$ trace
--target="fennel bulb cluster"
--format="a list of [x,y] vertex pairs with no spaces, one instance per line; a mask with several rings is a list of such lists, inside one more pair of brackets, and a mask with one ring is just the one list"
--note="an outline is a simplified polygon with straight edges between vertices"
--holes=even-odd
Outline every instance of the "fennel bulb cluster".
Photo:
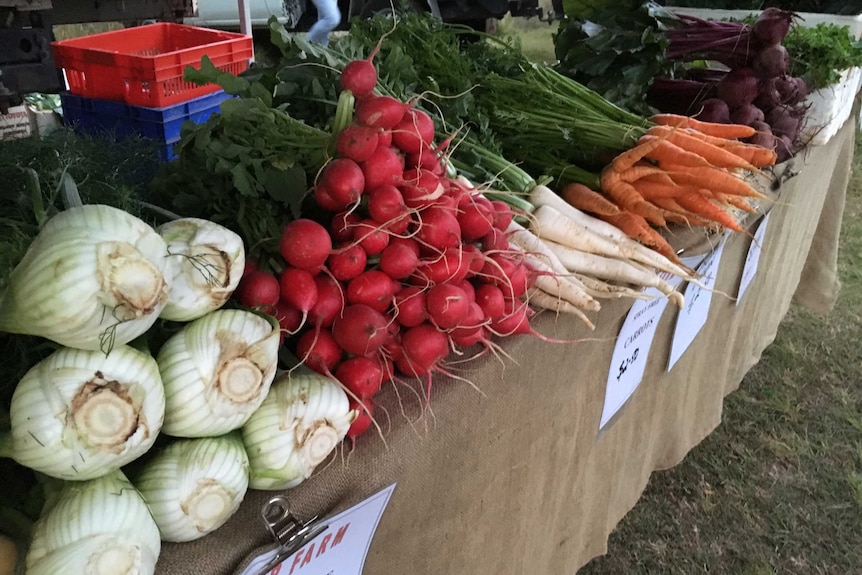
[[11,431],[0,437],[0,456],[11,457],[21,464],[51,476],[71,480],[93,479],[117,469],[137,458],[151,448],[162,426],[165,407],[165,395],[156,361],[149,355],[128,346],[117,346],[106,356],[103,352],[62,348],[37,364],[26,373],[14,391],[10,406]]
[[167,252],[173,263],[173,273],[169,278],[171,289],[167,304],[159,317],[174,321],[191,321],[223,306],[237,287],[244,271],[245,261],[244,245],[239,235],[228,229],[211,221],[194,218],[181,218],[161,225],[157,230],[167,243]]
[[222,525],[236,512],[246,493],[249,481],[247,456],[238,433],[218,437],[176,440],[147,462],[134,482],[150,509],[164,541],[181,542],[197,539],[213,531]]
[[274,378],[277,365],[280,329],[274,318],[249,311],[230,309],[220,309],[212,312],[186,325],[163,345],[156,356],[166,395],[166,408],[163,432],[176,437],[202,437],[222,435],[242,426],[265,399]]
[[268,396],[242,429],[242,436],[250,462],[250,488],[262,490],[277,490],[295,487],[310,476],[316,467],[328,457],[343,439],[359,412],[350,409],[348,396],[337,381],[302,366],[281,374],[272,386]]
[[126,344],[149,329],[167,303],[170,289],[165,277],[171,275],[166,243],[152,227],[125,211],[105,205],[85,205],[63,211],[46,222],[20,262],[10,275],[9,284],[0,301],[0,331],[41,336],[71,348],[108,351],[114,346]]
[[29,549],[26,556],[26,575],[56,575],[60,574],[91,575],[153,575],[161,546],[158,528],[141,496],[120,470],[93,480],[67,483],[53,499],[49,499],[40,519],[35,524]]

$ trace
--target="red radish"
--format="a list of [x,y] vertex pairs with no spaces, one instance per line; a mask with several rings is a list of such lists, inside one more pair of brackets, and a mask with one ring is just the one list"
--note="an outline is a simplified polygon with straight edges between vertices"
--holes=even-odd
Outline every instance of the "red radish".
[[356,355],[370,355],[375,353],[387,339],[389,335],[387,331],[388,319],[381,313],[364,304],[354,304],[346,306],[341,315],[336,318],[332,328],[333,335],[340,346],[349,353]]
[[490,333],[486,327],[481,327],[478,329],[468,333],[451,334],[450,337],[451,341],[458,346],[467,347],[480,343],[484,343],[486,346],[491,345],[489,341]]
[[486,323],[489,321],[485,316],[481,307],[476,303],[471,303],[468,307],[468,311],[458,324],[449,331],[450,338],[463,338],[481,331]]
[[434,206],[423,210],[420,224],[417,231],[417,240],[430,248],[441,252],[447,248],[452,248],[461,245],[461,230],[457,219],[453,212],[444,208]]
[[493,215],[494,219],[494,223],[493,224],[495,228],[501,231],[505,231],[509,226],[513,218],[513,213],[510,205],[500,200],[492,200],[491,204],[495,211]]
[[442,255],[432,259],[421,260],[414,275],[421,284],[435,284],[449,281],[456,282],[467,277],[470,272],[470,267],[473,260],[473,252],[467,252],[461,245],[445,249]]
[[502,290],[498,287],[491,284],[484,283],[475,288],[476,298],[476,302],[482,310],[485,317],[492,319],[496,319],[502,316],[505,312],[506,308],[505,297]]
[[243,305],[247,307],[274,306],[278,303],[280,294],[279,281],[274,275],[263,271],[256,271],[242,278],[235,293],[236,299]]
[[393,144],[406,153],[418,153],[424,148],[432,148],[435,130],[433,121],[428,114],[421,110],[409,109],[397,124],[392,129]]
[[[402,343],[403,355],[395,363],[399,371],[406,376],[416,376],[429,375],[434,368],[448,355],[449,347],[447,336],[429,323],[424,323],[408,329],[402,335]],[[429,381],[429,393],[430,391],[430,379]]]
[[336,141],[336,151],[338,156],[350,159],[356,162],[362,162],[368,159],[377,148],[379,139],[378,134],[378,130],[365,126],[355,124],[351,124],[344,128],[338,135]]
[[544,341],[554,343],[575,343],[576,341],[559,340],[547,337],[535,331],[529,323],[529,319],[534,312],[529,307],[524,301],[516,300],[508,304],[509,307],[504,315],[492,321],[490,328],[493,333],[500,336],[529,335],[536,337]]
[[250,259],[246,259],[243,272],[242,277],[245,277],[249,275],[254,272],[259,271],[260,268],[256,262]]
[[419,262],[419,250],[414,241],[398,238],[394,238],[386,248],[381,252],[379,262],[379,268],[390,277],[397,280],[404,279],[414,272]]
[[364,401],[360,403],[351,398],[349,404],[349,410],[355,410],[358,414],[356,418],[348,429],[346,436],[350,439],[354,446],[356,438],[364,433],[370,428],[373,423],[372,417],[373,415],[373,407],[370,401]]
[[390,221],[383,226],[389,233],[398,236],[404,234],[410,226],[412,221],[409,214]]
[[315,282],[317,289],[318,296],[315,304],[309,312],[308,317],[308,321],[313,325],[326,328],[331,327],[335,319],[342,311],[344,307],[344,288],[339,282],[327,274],[322,274],[315,277]]
[[355,225],[362,219],[360,215],[355,212],[342,211],[334,215],[329,226],[329,231],[331,236],[334,241],[343,242],[348,242],[354,239]]
[[378,147],[367,161],[361,163],[361,167],[364,177],[365,185],[368,190],[372,190],[378,187],[388,184],[393,185],[400,181],[403,172],[404,162],[403,158],[394,148],[378,145]]
[[489,233],[493,227],[494,221],[494,209],[478,202],[467,202],[459,208],[457,217],[461,230],[462,237],[465,242],[473,242],[478,240]]
[[484,252],[504,251],[509,251],[509,242],[505,233],[499,229],[495,227],[479,241]]
[[356,203],[365,188],[365,178],[359,165],[353,160],[345,157],[334,159],[324,167],[316,183],[316,189],[327,194],[344,209]]
[[488,256],[481,274],[489,281],[501,289],[506,299],[515,299],[525,294],[533,282],[528,266],[522,262],[510,256],[498,253]]
[[476,294],[474,285],[470,281],[466,279],[461,280],[452,283],[463,290],[467,296],[469,302],[472,303],[476,301]]
[[328,231],[320,224],[312,220],[303,218],[291,221],[284,227],[279,246],[279,251],[289,265],[302,269],[315,271],[321,268],[330,254],[332,247],[331,238]]
[[296,350],[297,357],[311,369],[322,374],[331,374],[340,363],[343,351],[330,331],[326,329],[314,329],[304,332],[297,341]]
[[384,371],[380,362],[374,359],[361,356],[355,356],[340,363],[334,374],[337,380],[341,382],[349,391],[361,399],[368,399],[372,397],[379,391],[384,379]]
[[346,293],[348,304],[364,304],[381,313],[387,310],[394,297],[393,280],[384,272],[377,270],[369,270],[360,274],[348,284]]
[[464,258],[468,260],[469,264],[469,270],[467,274],[468,278],[480,273],[484,266],[485,255],[475,246],[471,244],[465,244],[461,247],[464,253]]
[[381,96],[372,95],[357,103],[355,114],[356,121],[361,125],[389,130],[395,127],[401,120],[411,105],[400,101],[390,96],[383,95]]
[[411,153],[406,156],[406,166],[410,168],[418,168],[425,169],[438,176],[442,176],[444,172],[442,164],[435,150],[429,147],[423,147],[419,152]]
[[470,308],[470,304],[467,294],[459,287],[450,283],[436,285],[430,288],[427,294],[427,305],[429,317],[432,323],[443,330],[453,328],[465,319]]
[[416,286],[408,286],[401,290],[395,297],[394,302],[395,318],[398,323],[405,327],[414,327],[421,324],[428,318],[427,307],[427,297],[425,291]]
[[430,205],[436,201],[443,199],[446,189],[440,177],[429,170],[421,169],[411,169],[404,172],[402,176],[403,183],[401,185],[401,189],[405,204],[410,207],[417,208],[421,208]]
[[392,134],[390,130],[379,129],[378,136],[378,147],[391,147],[392,143]]
[[302,314],[303,324],[308,313],[316,303],[318,298],[317,288],[314,277],[309,271],[291,267],[287,267],[282,272],[279,279],[280,287],[280,299],[299,310]]
[[350,91],[356,98],[360,98],[371,93],[376,85],[378,77],[376,70],[373,64],[373,60],[379,50],[380,45],[379,43],[372,51],[367,59],[355,60],[350,62],[342,68],[339,84],[341,89]]
[[347,281],[356,277],[364,271],[367,261],[367,255],[365,250],[360,245],[352,244],[334,250],[327,260],[327,266],[332,275],[338,280],[343,281]]
[[294,307],[283,301],[279,301],[274,308],[274,316],[278,322],[283,333],[291,334],[296,333],[302,324],[304,314]]
[[344,206],[339,201],[335,200],[329,192],[324,189],[314,189],[314,199],[316,204],[321,208],[329,212],[335,212],[344,209]]
[[388,184],[373,189],[368,195],[367,206],[368,212],[372,219],[380,224],[386,224],[393,220],[404,216],[408,213],[408,209],[404,202],[401,191],[394,185]]
[[369,218],[361,221],[357,226],[354,239],[358,242],[368,255],[376,255],[382,252],[389,243],[389,233],[373,220]]

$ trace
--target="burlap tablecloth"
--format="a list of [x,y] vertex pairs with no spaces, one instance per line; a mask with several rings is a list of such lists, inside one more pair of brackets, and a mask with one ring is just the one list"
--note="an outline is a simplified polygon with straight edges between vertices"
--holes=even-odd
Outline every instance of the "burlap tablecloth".
[[[622,301],[606,303],[594,318],[598,328],[590,334],[571,318],[542,317],[534,324],[538,331],[556,338],[596,338],[579,344],[547,343],[527,336],[512,338],[502,346],[512,359],[482,357],[458,374],[472,381],[479,391],[462,381],[436,377],[432,394],[433,416],[409,425],[393,389],[382,394],[381,404],[392,417],[385,444],[372,432],[361,438],[355,451],[337,460],[288,494],[298,516],[308,516],[334,506],[338,511],[397,481],[397,486],[372,544],[364,573],[368,575],[479,575],[570,574],[606,549],[607,536],[626,512],[635,505],[652,471],[674,466],[721,422],[723,397],[734,390],[771,341],[796,291],[804,302],[823,311],[834,301],[837,236],[854,146],[855,127],[852,119],[828,145],[812,149],[794,164],[800,174],[786,182],[771,214],[757,274],[739,306],[720,294],[713,295],[708,322],[670,373],[665,373],[676,311],[669,305],[660,322],[643,382],[610,425],[598,433],[613,342],[631,303]],[[250,551],[269,542],[260,520],[260,506],[272,493],[250,491],[239,513],[221,530],[193,543],[164,545],[158,575],[225,575],[231,573]],[[736,233],[726,244],[715,288],[735,295],[750,239]],[[399,396],[409,419],[417,419],[421,405],[403,387]],[[805,282],[797,291],[803,269]]]

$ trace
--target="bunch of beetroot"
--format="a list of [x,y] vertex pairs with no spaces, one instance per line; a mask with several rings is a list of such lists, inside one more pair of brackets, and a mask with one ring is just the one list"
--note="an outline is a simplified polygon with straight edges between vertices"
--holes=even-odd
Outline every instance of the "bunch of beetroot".
[[725,68],[692,68],[688,77],[680,80],[656,79],[648,94],[649,102],[662,111],[692,115],[704,121],[749,125],[759,130],[751,142],[776,151],[780,162],[786,160],[802,148],[799,138],[807,108],[801,103],[808,94],[808,86],[802,78],[790,76],[790,57],[782,42],[789,31],[795,17],[795,13],[777,8],[766,8],[752,26],[739,22],[713,22],[690,16],[679,16],[681,25],[666,32],[670,41],[667,51],[667,58],[680,62],[707,60],[723,63]]
[[400,377],[427,377],[429,393],[431,373],[445,370],[444,361],[452,351],[478,344],[491,347],[491,336],[531,333],[528,308],[521,299],[534,279],[520,252],[512,251],[505,233],[514,215],[505,202],[488,200],[465,180],[445,177],[441,146],[434,146],[434,121],[424,112],[395,98],[372,94],[377,76],[370,59],[348,64],[341,77],[342,89],[351,91],[356,99],[355,120],[337,135],[337,155],[318,174],[312,195],[327,218],[294,220],[284,227],[279,250],[287,265],[278,277],[253,269],[243,280],[237,295],[244,305],[273,306],[295,354],[312,369],[338,378],[362,414],[347,433],[352,439],[367,430],[372,421],[373,399],[383,382]]

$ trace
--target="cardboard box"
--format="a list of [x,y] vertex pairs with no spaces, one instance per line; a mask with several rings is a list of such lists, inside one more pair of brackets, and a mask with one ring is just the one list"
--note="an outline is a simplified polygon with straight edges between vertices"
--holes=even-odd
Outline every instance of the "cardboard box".
[[0,114],[0,140],[4,141],[24,138],[29,137],[32,133],[32,127],[30,115],[25,104],[17,106],[10,107],[7,114]]

